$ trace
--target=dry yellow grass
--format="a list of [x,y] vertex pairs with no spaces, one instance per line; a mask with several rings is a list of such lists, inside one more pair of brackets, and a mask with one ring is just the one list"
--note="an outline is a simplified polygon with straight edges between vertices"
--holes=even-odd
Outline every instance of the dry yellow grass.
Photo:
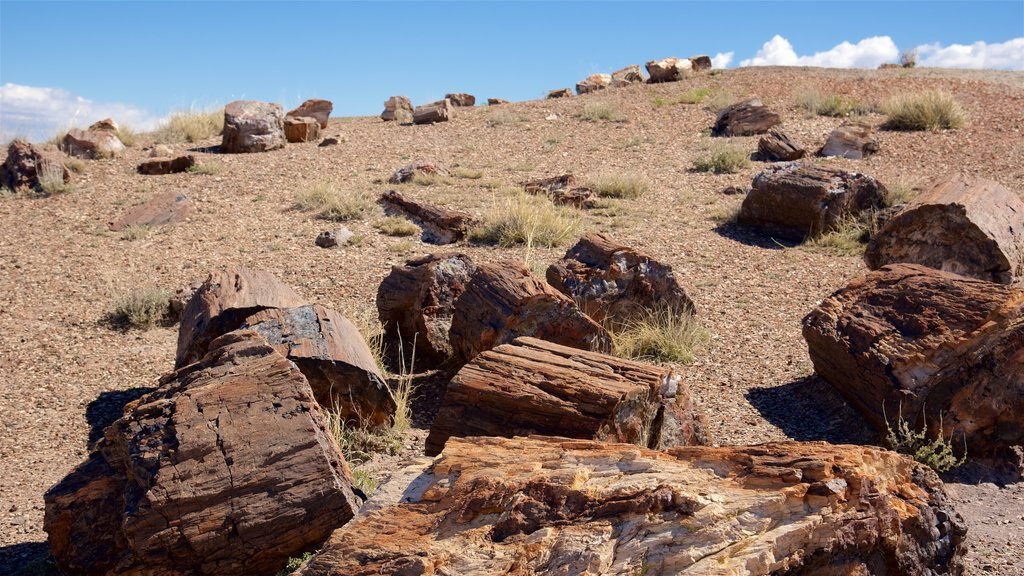
[[951,129],[962,128],[967,118],[960,104],[948,92],[933,90],[917,93],[900,95],[887,100],[883,106],[883,111],[888,117],[884,126],[889,129],[898,130],[917,131]]
[[505,198],[497,202],[485,215],[481,226],[471,231],[470,236],[471,241],[508,246],[519,245],[549,247],[559,246],[577,237],[581,226],[581,217],[570,209],[555,206],[546,198],[529,195],[517,190],[508,192]]
[[173,113],[166,121],[152,133],[156,143],[195,143],[219,135],[223,129],[224,113],[222,107],[215,110],[201,111],[185,111]]

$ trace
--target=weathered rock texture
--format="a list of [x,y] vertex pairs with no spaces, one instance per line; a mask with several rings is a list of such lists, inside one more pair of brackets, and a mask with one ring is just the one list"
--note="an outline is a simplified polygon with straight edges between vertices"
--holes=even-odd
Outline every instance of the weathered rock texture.
[[450,339],[454,354],[463,363],[470,361],[480,353],[523,336],[529,336],[584,350],[608,352],[612,349],[611,339],[606,330],[578,309],[572,300],[532,274],[522,266],[506,264],[479,264],[462,295],[456,300],[450,333]]
[[769,168],[756,176],[752,183],[752,189],[743,202],[738,219],[739,224],[759,229],[780,238],[799,240],[819,235],[836,227],[845,219],[855,218],[865,211],[882,208],[885,189],[877,180],[864,174],[839,170],[813,165],[788,164]]
[[269,272],[239,268],[212,272],[184,309],[179,330],[175,367],[179,368],[201,359],[206,354],[209,343],[216,338],[238,328],[250,316],[267,308],[293,308],[306,304],[305,300]]
[[818,151],[818,155],[824,157],[841,157],[849,159],[862,159],[879,151],[879,143],[870,126],[855,124],[848,124],[840,127],[831,132],[824,146]]
[[452,113],[452,102],[446,98],[446,99],[436,102],[415,107],[413,114],[413,124],[430,124],[448,121]]
[[634,84],[645,83],[645,78],[639,65],[634,64],[614,72],[611,77],[611,87],[622,87]]
[[122,231],[131,226],[156,226],[174,224],[184,221],[191,213],[192,205],[185,193],[170,191],[158,195],[146,202],[130,209],[120,219],[108,223],[109,229],[113,231]]
[[518,338],[512,342],[483,353],[461,369],[448,385],[439,411],[426,440],[426,454],[439,454],[451,436],[524,436],[535,434],[628,443],[658,449],[684,445],[707,444],[706,424],[695,408],[688,388],[679,373],[674,370],[563,346],[532,338]]
[[763,160],[775,162],[782,161],[793,161],[804,157],[807,151],[799,144],[794,141],[784,132],[780,129],[776,128],[772,128],[763,136],[759,139],[758,146],[758,152]]
[[628,322],[650,312],[668,310],[678,313],[695,313],[694,304],[679,284],[670,266],[659,263],[643,253],[617,242],[606,234],[591,234],[584,237],[574,246],[568,250],[564,258],[547,268],[546,279],[550,285],[570,297],[591,317],[598,321]]
[[450,93],[445,96],[445,98],[451,101],[452,106],[461,107],[474,107],[476,102],[475,96],[467,93]]
[[969,455],[992,454],[1007,446],[1024,444],[1024,288],[990,283],[911,264],[893,264],[854,281],[828,298],[803,320],[803,331],[816,372],[845,396],[881,431],[886,431],[886,417],[894,427],[900,413],[920,430],[926,422],[933,436],[941,426],[945,436],[961,447],[965,436]]
[[286,141],[283,122],[284,118],[282,107],[278,104],[253,101],[234,101],[225,106],[225,116],[222,137],[221,151],[227,153],[251,153],[268,151],[284,147]]
[[284,131],[287,142],[292,143],[297,143],[310,142],[318,140],[320,135],[320,127],[316,119],[312,117],[299,117],[287,116],[284,121]]
[[698,56],[694,56],[689,58],[694,72],[700,72],[710,70],[714,64],[708,55],[700,55]]
[[561,98],[566,97],[572,97],[574,92],[569,88],[562,88],[549,91],[547,99]]
[[393,121],[398,119],[397,116],[399,111],[406,111],[411,115],[414,109],[410,99],[404,96],[393,96],[384,103],[385,108],[381,115],[381,119],[387,121]]
[[547,196],[554,204],[571,206],[582,209],[588,209],[596,206],[596,199],[592,190],[588,188],[578,186],[576,178],[571,174],[561,175],[522,182],[521,185],[527,193]]
[[397,350],[399,345],[406,350],[416,349],[416,368],[435,368],[448,361],[453,352],[449,337],[455,302],[464,290],[476,268],[470,257],[462,254],[432,255],[406,262],[404,266],[393,266],[390,273],[379,286],[376,298],[379,319],[384,328],[386,342],[390,349]]
[[263,310],[247,318],[242,327],[255,330],[278,352],[296,364],[308,381],[317,402],[323,408],[332,410],[347,422],[370,428],[390,425],[396,410],[395,400],[376,364],[372,353],[356,327],[341,314],[318,305],[307,305],[296,308]]
[[203,362],[191,366],[164,381],[161,387],[128,406],[124,416],[109,427],[89,459],[46,493],[45,528],[54,560],[64,573],[91,575],[154,575],[161,576],[274,574],[290,557],[315,548],[335,529],[351,519],[359,507],[346,463],[329,433],[307,382],[298,369],[253,332],[242,331],[218,339]]
[[69,130],[61,141],[61,149],[70,156],[86,158],[111,158],[115,157],[124,151],[125,147],[119,138],[117,125],[110,118],[95,123],[86,130],[74,128]]
[[941,482],[932,471],[898,454],[867,447],[804,443],[779,443],[750,447],[687,447],[658,452],[627,445],[540,437],[504,438],[450,439],[441,458],[401,470],[368,501],[357,518],[333,534],[324,549],[299,573],[303,576],[367,576],[379,574],[660,575],[831,576],[962,574],[965,548],[963,521],[948,503]]
[[294,118],[309,117],[314,118],[318,124],[320,129],[326,129],[328,126],[329,117],[333,109],[333,104],[331,101],[322,99],[309,99],[295,109],[288,112],[285,117],[296,117]]
[[682,59],[674,57],[664,59],[655,61],[650,61],[645,64],[649,77],[649,82],[653,83],[678,81],[693,75],[693,63],[688,59]]
[[608,74],[598,73],[589,76],[585,79],[576,84],[576,92],[580,95],[598,91],[608,88],[612,83],[612,77]]
[[494,106],[506,104],[510,103],[510,101],[505,99],[499,98],[488,98],[487,101],[488,106]]
[[448,244],[456,242],[465,238],[474,222],[473,218],[469,214],[448,209],[443,207],[405,198],[401,193],[391,190],[381,195],[380,202],[388,215],[399,215],[407,218],[422,229],[421,239],[425,242],[433,244]]
[[162,175],[185,172],[190,168],[195,165],[195,159],[193,155],[183,155],[175,157],[157,157],[144,161],[138,165],[137,172],[146,175]]
[[770,128],[781,123],[781,117],[764,106],[760,99],[756,98],[734,104],[720,111],[712,130],[712,136],[747,136],[766,133]]
[[994,181],[961,175],[955,175],[939,181],[931,188],[914,199],[900,213],[889,220],[870,241],[865,254],[866,263],[872,270],[892,262],[911,262],[971,277],[1002,283],[1009,283],[1024,276],[1024,200]]
[[406,183],[412,180],[416,173],[427,175],[442,175],[448,173],[436,163],[432,161],[417,161],[404,166],[395,171],[388,180],[389,183],[396,184]]
[[13,190],[26,189],[42,192],[43,188],[41,180],[49,177],[58,178],[65,182],[71,181],[71,173],[65,166],[60,152],[54,151],[48,151],[19,139],[15,139],[10,143],[6,160],[0,167],[0,186]]

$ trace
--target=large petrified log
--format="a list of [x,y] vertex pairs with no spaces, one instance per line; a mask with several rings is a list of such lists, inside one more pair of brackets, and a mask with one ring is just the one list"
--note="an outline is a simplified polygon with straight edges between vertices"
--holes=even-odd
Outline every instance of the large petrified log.
[[840,127],[831,132],[826,142],[818,152],[819,157],[841,157],[849,159],[862,159],[879,152],[879,143],[870,126],[859,124],[849,124]]
[[315,119],[320,129],[326,129],[328,126],[329,117],[333,109],[333,102],[323,99],[310,99],[303,102],[300,106],[286,114],[286,118],[291,117],[297,118],[308,117]]
[[118,126],[113,120],[108,118],[95,123],[86,130],[74,128],[68,131],[61,140],[60,147],[67,155],[85,158],[111,158],[115,157],[124,151],[126,147],[118,137]]
[[148,574],[164,576],[274,574],[290,557],[317,548],[333,530],[352,518],[360,504],[352,489],[350,473],[301,372],[253,331],[238,331],[217,339],[203,362],[192,365],[165,380],[160,388],[129,405],[124,416],[109,427],[88,460],[45,494],[45,525],[53,558],[64,573],[90,575],[127,575]]
[[875,178],[856,172],[850,172],[813,165],[789,164],[767,168],[753,179],[751,192],[744,198],[738,218],[740,224],[759,229],[781,238],[800,240],[816,236],[835,228],[846,219],[859,217],[865,211],[878,209],[883,206],[885,188]]
[[422,229],[422,240],[427,243],[438,244],[450,244],[461,240],[465,238],[473,224],[473,218],[469,214],[452,210],[439,206],[407,199],[399,192],[392,190],[381,195],[380,202],[387,214],[404,216],[412,221]]
[[184,172],[196,165],[194,156],[189,154],[175,157],[154,157],[144,161],[137,166],[137,173],[145,175],[164,175]]
[[766,133],[772,127],[781,123],[781,117],[764,106],[760,99],[755,98],[731,105],[720,111],[712,130],[712,136],[747,136]]
[[966,530],[933,471],[898,454],[869,447],[789,442],[747,447],[687,447],[658,452],[629,445],[539,437],[506,439],[482,437],[450,440],[440,458],[424,461],[397,472],[365,505],[356,519],[334,533],[324,548],[299,574],[303,576],[368,576],[380,574],[665,575],[825,576],[882,575],[962,575]]
[[571,173],[557,176],[541,178],[522,182],[521,185],[527,193],[546,196],[554,203],[558,205],[567,205],[582,209],[593,208],[596,204],[596,200],[593,196],[593,191],[589,188],[577,186],[577,180]]
[[448,121],[451,115],[453,106],[450,100],[445,99],[433,103],[421,105],[416,107],[413,112],[413,124],[430,124]]
[[320,126],[315,117],[304,117],[287,116],[284,121],[284,131],[287,142],[292,143],[297,143],[312,142],[318,140],[320,136]]
[[220,150],[225,153],[251,153],[268,151],[284,147],[286,142],[283,123],[284,117],[282,108],[279,104],[254,101],[233,101],[224,108],[225,117]]
[[273,308],[260,311],[246,319],[243,328],[250,328],[262,335],[276,351],[295,363],[308,380],[316,400],[322,408],[334,410],[344,421],[371,428],[390,425],[396,410],[396,402],[377,365],[372,353],[356,327],[341,314],[319,305],[307,305],[286,309]]
[[397,120],[399,115],[403,112],[407,112],[410,117],[414,109],[409,98],[404,96],[391,96],[384,104],[385,108],[380,117],[385,121],[392,121]]
[[436,368],[449,360],[453,352],[449,337],[455,302],[464,291],[465,287],[476,268],[470,257],[463,254],[429,255],[423,258],[407,261],[404,266],[393,266],[390,274],[380,284],[376,298],[379,319],[384,328],[386,341],[392,349],[412,350],[415,342],[416,368]]
[[448,385],[439,411],[426,440],[426,454],[439,454],[450,437],[497,436],[509,437],[536,434],[629,443],[655,449],[708,443],[706,423],[693,404],[688,387],[676,370],[567,347],[525,336],[481,354],[461,369]]
[[994,181],[962,175],[955,175],[941,180],[910,202],[902,212],[888,221],[869,243],[865,255],[865,262],[873,270],[892,262],[911,262],[954,273],[1000,283],[1008,283],[1024,275],[1024,200]]
[[712,69],[713,64],[712,59],[707,55],[697,55],[689,58],[694,72],[701,72]]
[[611,78],[611,87],[623,87],[635,84],[640,84],[645,82],[645,78],[639,65],[635,64],[621,69],[612,73]]
[[612,79],[611,75],[603,73],[597,73],[589,76],[576,84],[576,94],[581,95],[607,89],[612,83]]
[[209,343],[216,338],[240,327],[246,318],[266,308],[290,308],[304,305],[306,301],[269,272],[239,268],[212,272],[191,299],[183,312],[179,332],[176,357],[176,369],[198,360],[206,354]]
[[695,313],[694,304],[679,284],[671,268],[630,247],[618,243],[608,235],[596,233],[582,237],[562,258],[547,269],[546,278],[550,285],[570,297],[590,316],[600,322],[607,319],[617,322],[627,322],[652,311],[669,310],[678,313]]
[[445,98],[451,101],[452,106],[459,107],[471,107],[475,106],[476,99],[474,95],[466,93],[450,93],[446,94]]
[[49,178],[66,182],[71,181],[71,174],[63,161],[63,155],[58,151],[45,149],[31,144],[24,140],[14,138],[8,147],[6,160],[0,167],[0,186],[13,190],[28,189],[43,193],[43,181]]
[[920,430],[926,425],[934,437],[940,429],[958,445],[966,438],[968,453],[978,455],[992,454],[1007,446],[1024,444],[1024,288],[1006,286],[964,277],[913,264],[893,264],[854,281],[825,300],[803,320],[803,332],[816,372],[852,402],[880,432],[886,430],[886,418],[893,427],[900,414]]
[[648,82],[652,83],[669,82],[679,81],[694,74],[693,63],[690,59],[682,59],[675,57],[670,57],[660,60],[652,61],[648,61],[645,66],[648,72],[649,78]]
[[758,146],[758,152],[762,160],[774,162],[797,160],[805,156],[806,150],[800,145],[792,140],[785,132],[778,128],[772,128],[763,136],[759,139]]
[[611,338],[607,331],[579,309],[571,299],[531,274],[524,266],[512,264],[479,264],[462,294],[456,301],[449,335],[454,354],[463,363],[470,361],[480,353],[523,336],[530,336],[579,349],[609,353],[612,349]]
[[546,97],[548,99],[571,97],[573,96],[573,91],[569,88],[562,88],[549,91]]

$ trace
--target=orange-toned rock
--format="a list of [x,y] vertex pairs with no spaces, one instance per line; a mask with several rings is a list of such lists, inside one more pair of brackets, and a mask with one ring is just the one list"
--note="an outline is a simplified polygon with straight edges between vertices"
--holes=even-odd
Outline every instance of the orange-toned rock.
[[886,432],[886,418],[894,428],[900,414],[918,431],[926,426],[933,436],[941,429],[958,453],[966,441],[968,454],[975,456],[993,455],[1013,445],[1024,445],[1024,288],[972,279],[913,264],[893,264],[855,280],[826,299],[803,320],[803,332],[815,371],[848,399],[879,431]]
[[118,219],[108,223],[108,228],[113,231],[122,231],[131,226],[159,226],[179,223],[187,219],[191,212],[192,203],[184,193],[169,191],[158,195],[146,202],[130,209]]
[[418,106],[413,111],[412,118],[413,124],[432,124],[440,122],[447,122],[452,114],[453,104],[448,98],[435,102]]
[[320,135],[320,128],[316,119],[312,117],[299,117],[287,116],[284,121],[284,131],[286,139],[289,143],[297,143],[310,142],[318,140]]
[[305,300],[271,274],[264,271],[239,268],[212,272],[200,288],[196,291],[183,312],[179,332],[175,367],[180,368],[200,359],[206,354],[209,343],[216,338],[240,327],[249,316],[267,308],[293,308],[306,304]]
[[341,314],[319,305],[306,305],[301,307],[284,309],[276,308],[265,309],[247,318],[241,328],[255,330],[278,352],[296,364],[307,380],[319,405],[336,413],[347,422],[370,428],[391,425],[396,409],[395,400],[369,348],[356,327]]
[[603,352],[612,351],[611,337],[606,330],[582,312],[571,299],[531,274],[525,267],[513,264],[479,264],[462,295],[456,300],[450,333],[450,340],[456,358],[463,363],[470,361],[480,353],[523,336],[530,336],[579,349]]
[[576,91],[578,95],[581,95],[606,89],[612,84],[612,77],[608,74],[599,73],[593,74],[576,84]]
[[410,182],[416,174],[431,175],[443,175],[448,173],[435,162],[428,160],[421,160],[406,165],[398,169],[389,177],[388,182],[394,184],[398,184]]
[[554,344],[533,338],[523,337],[480,354],[460,370],[447,386],[441,407],[426,439],[426,454],[439,454],[450,437],[485,436],[513,437],[535,434],[628,443],[658,449],[676,446],[708,443],[707,426],[693,405],[689,390],[680,374],[672,368],[655,366]]
[[445,96],[446,99],[450,100],[452,106],[461,107],[474,107],[476,101],[475,96],[467,93],[450,93]]
[[411,117],[414,109],[410,99],[404,96],[393,96],[385,102],[385,109],[381,115],[381,119],[387,121],[392,121],[397,120],[401,112],[406,112]]
[[706,55],[692,56],[689,58],[693,72],[700,72],[712,69],[713,64],[711,58]]
[[332,531],[352,518],[361,503],[351,487],[352,477],[301,372],[253,331],[239,331],[214,341],[209,356],[164,380],[161,387],[129,405],[121,419],[109,426],[89,459],[45,494],[45,526],[53,559],[64,573],[86,575],[129,574],[238,576],[275,573],[291,557],[318,548]]
[[288,112],[285,117],[293,117],[297,118],[308,117],[315,119],[320,129],[327,129],[329,117],[333,109],[333,104],[331,101],[322,99],[310,99],[305,101],[297,108]]
[[901,455],[869,447],[790,442],[747,447],[687,447],[658,452],[629,445],[539,437],[506,439],[481,437],[450,440],[441,456],[400,470],[369,500],[355,520],[335,532],[324,547],[299,574],[303,576],[368,576],[381,574],[662,575],[808,575],[831,576],[963,574],[966,531],[962,520],[947,500],[941,481],[931,470]]
[[154,157],[139,164],[137,168],[138,173],[146,175],[164,175],[184,172],[195,165],[195,159],[193,155],[182,155],[175,157]]

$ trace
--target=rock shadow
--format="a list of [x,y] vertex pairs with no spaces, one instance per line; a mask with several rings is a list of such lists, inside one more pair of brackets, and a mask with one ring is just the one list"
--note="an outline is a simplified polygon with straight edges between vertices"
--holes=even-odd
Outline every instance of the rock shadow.
[[47,543],[43,542],[29,542],[0,547],[0,573],[15,576],[61,576],[51,557]]
[[723,237],[740,243],[746,245],[766,249],[781,250],[798,246],[800,242],[788,240],[780,240],[767,235],[762,232],[739,225],[733,222],[725,222],[714,227],[712,231]]
[[91,451],[95,444],[102,437],[105,429],[122,416],[124,408],[127,404],[156,389],[140,387],[121,391],[109,391],[101,393],[96,399],[89,403],[86,409],[86,418],[90,428],[88,440],[88,446]]
[[800,441],[825,441],[838,444],[878,444],[880,439],[864,418],[833,388],[815,374],[780,386],[751,389],[746,395],[749,402],[761,413],[764,418],[781,429],[789,438]]

